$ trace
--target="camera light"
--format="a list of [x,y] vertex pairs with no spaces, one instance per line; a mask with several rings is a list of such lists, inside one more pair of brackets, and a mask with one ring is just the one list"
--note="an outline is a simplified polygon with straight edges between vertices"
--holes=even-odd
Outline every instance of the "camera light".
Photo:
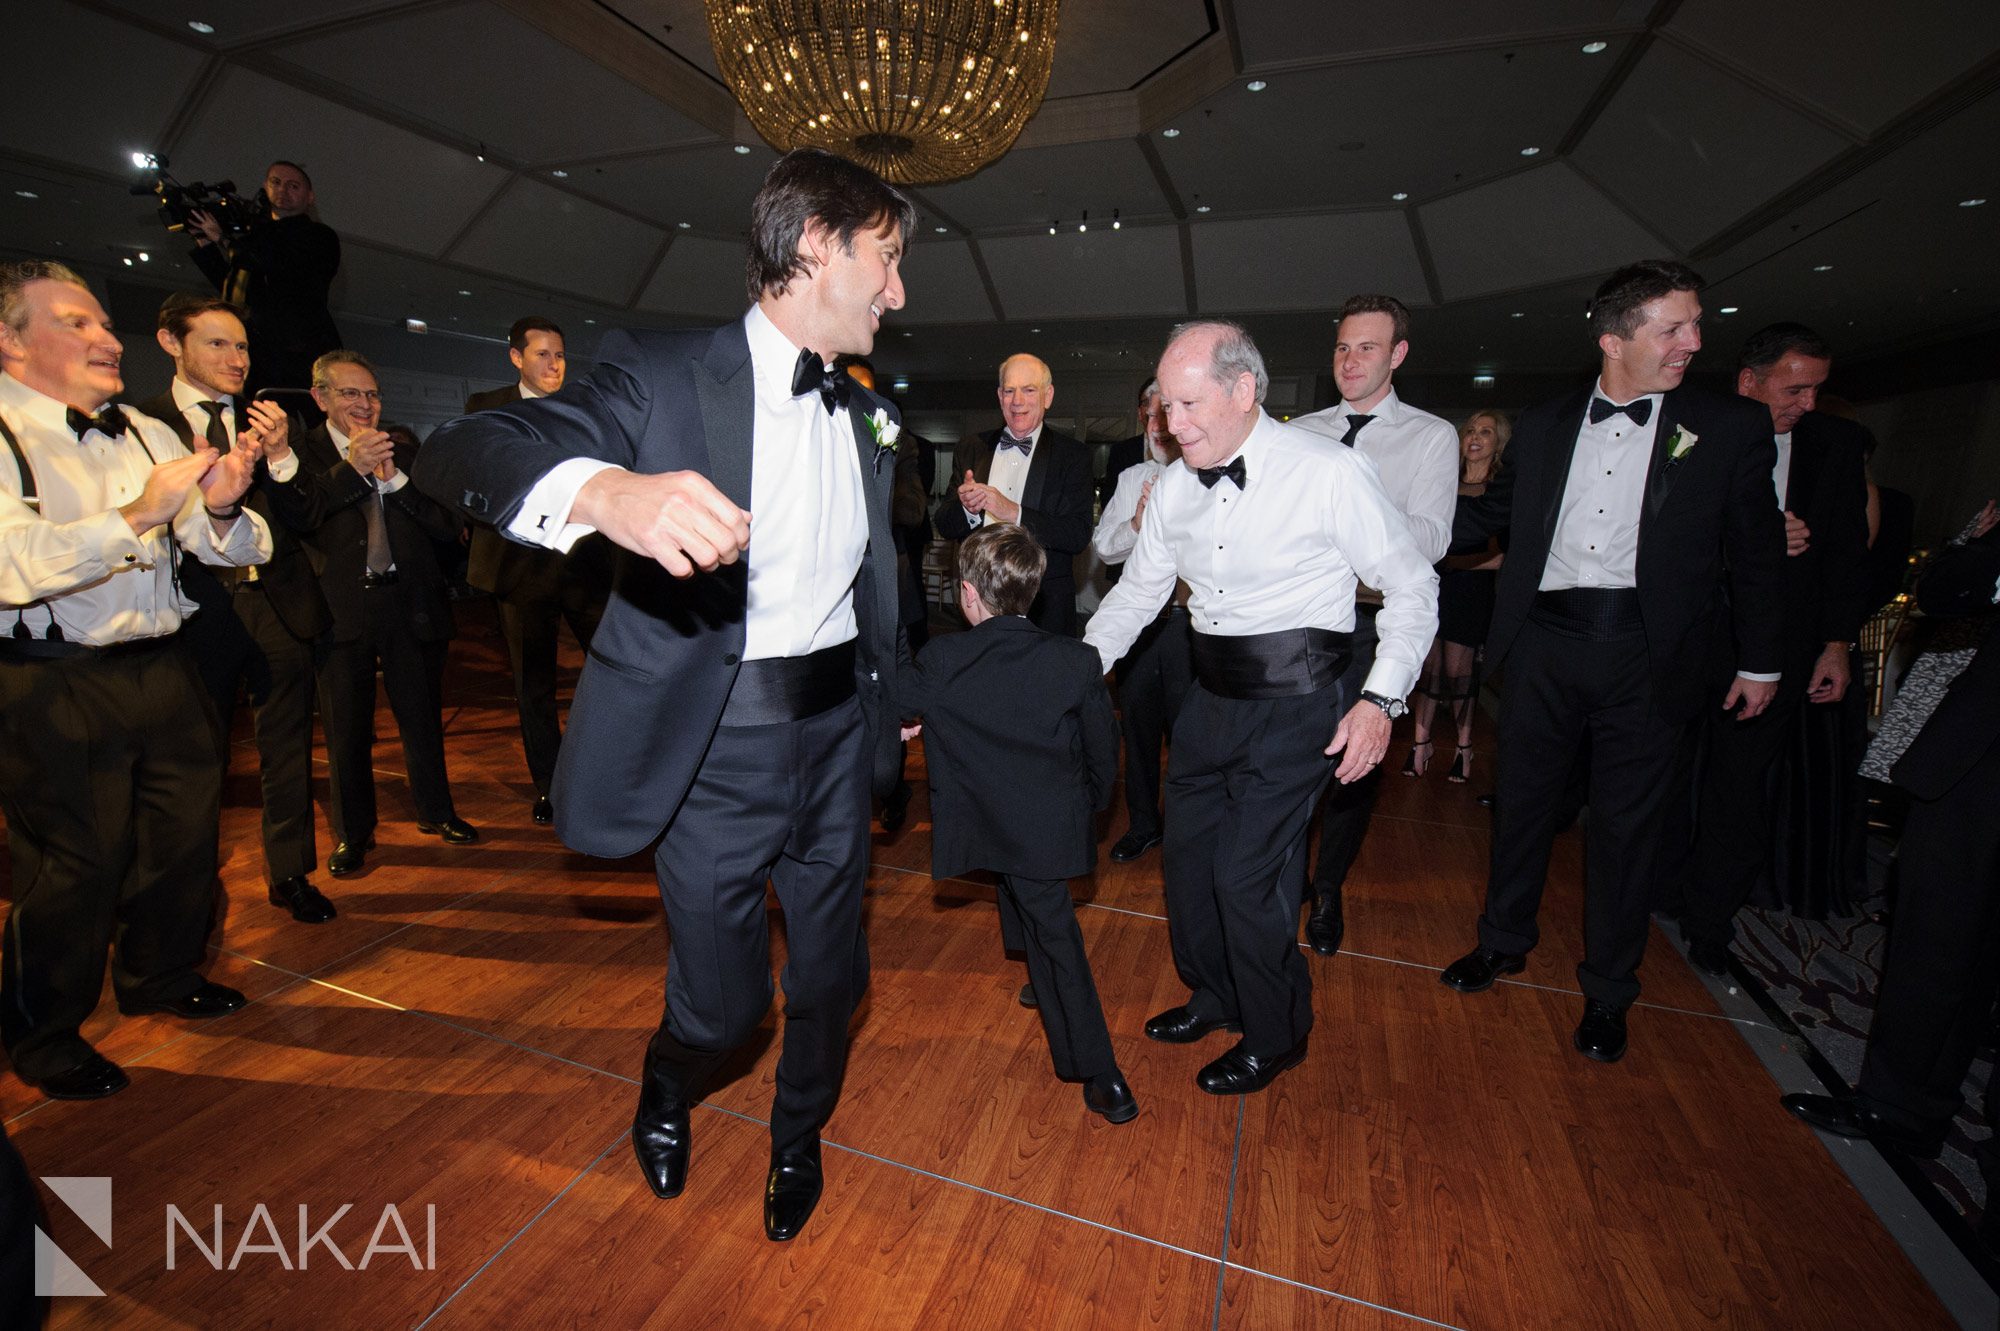
[[130,159],[134,167],[142,170],[156,168],[159,164],[156,155],[147,152],[134,150],[130,155]]

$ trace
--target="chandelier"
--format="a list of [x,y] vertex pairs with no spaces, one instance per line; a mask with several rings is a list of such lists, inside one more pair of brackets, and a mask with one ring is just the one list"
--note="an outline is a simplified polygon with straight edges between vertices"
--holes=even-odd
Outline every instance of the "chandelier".
[[840,153],[898,184],[936,183],[966,177],[1006,153],[1043,99],[1053,60],[1060,0],[704,0],[719,68],[758,133],[781,151],[812,145]]

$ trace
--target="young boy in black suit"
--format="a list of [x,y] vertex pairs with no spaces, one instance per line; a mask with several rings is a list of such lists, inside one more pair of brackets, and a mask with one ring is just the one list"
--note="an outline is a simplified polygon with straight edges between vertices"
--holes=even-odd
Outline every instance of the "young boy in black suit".
[[933,639],[898,679],[905,713],[923,721],[933,809],[932,874],[943,878],[979,868],[998,873],[1003,941],[1026,952],[1030,981],[1059,1078],[1083,1082],[1086,1107],[1113,1123],[1128,1122],[1139,1109],[1117,1065],[1068,890],[1067,879],[1092,871],[1095,861],[1094,812],[1107,804],[1116,774],[1118,730],[1096,652],[1079,641],[1045,632],[1025,617],[1041,583],[1047,557],[1033,535],[1016,524],[988,523],[961,544],[959,597],[970,631]]

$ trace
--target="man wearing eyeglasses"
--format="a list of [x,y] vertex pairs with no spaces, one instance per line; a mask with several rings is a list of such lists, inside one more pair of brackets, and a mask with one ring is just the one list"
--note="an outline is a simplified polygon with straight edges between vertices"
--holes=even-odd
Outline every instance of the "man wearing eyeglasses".
[[420,831],[457,846],[479,840],[476,830],[456,816],[445,765],[441,723],[441,683],[446,645],[454,633],[448,593],[430,541],[456,541],[458,518],[413,487],[395,462],[393,440],[380,429],[381,395],[372,364],[358,352],[342,350],[321,355],[312,368],[313,397],[328,419],[295,444],[301,463],[294,478],[269,485],[269,499],[280,520],[301,534],[334,620],[320,669],[321,701],[331,773],[331,822],[336,845],[326,864],[331,876],[348,876],[361,870],[376,827],[376,800],[371,754],[377,664],[401,738]]

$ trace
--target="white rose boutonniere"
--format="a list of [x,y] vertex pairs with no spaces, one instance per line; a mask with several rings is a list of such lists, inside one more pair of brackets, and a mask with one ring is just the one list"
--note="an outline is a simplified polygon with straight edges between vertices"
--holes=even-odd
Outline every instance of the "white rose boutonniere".
[[875,471],[878,475],[884,457],[895,453],[900,437],[900,425],[889,418],[885,408],[877,408],[867,420],[876,444],[876,450],[873,461]]
[[1684,428],[1678,428],[1668,441],[1668,463],[1679,462],[1691,451],[1698,441],[1698,435]]

